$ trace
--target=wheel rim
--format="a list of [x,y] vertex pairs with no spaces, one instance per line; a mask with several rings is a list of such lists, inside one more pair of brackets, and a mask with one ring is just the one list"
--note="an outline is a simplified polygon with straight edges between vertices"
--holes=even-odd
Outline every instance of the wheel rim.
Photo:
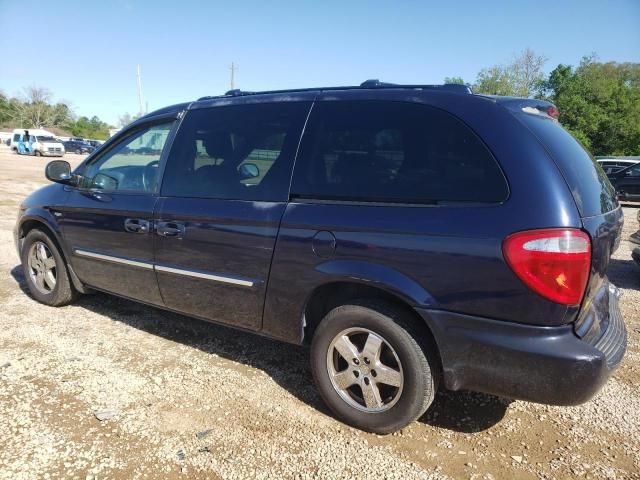
[[397,354],[391,345],[380,335],[370,330],[363,328],[349,328],[336,335],[330,344],[327,353],[327,371],[332,384],[336,392],[347,404],[361,411],[372,413],[382,412],[389,409],[395,405],[401,396],[404,382],[402,365]]
[[49,294],[55,289],[57,277],[56,264],[55,259],[47,245],[43,242],[37,240],[30,248],[28,255],[28,265],[29,275],[33,284],[40,293]]

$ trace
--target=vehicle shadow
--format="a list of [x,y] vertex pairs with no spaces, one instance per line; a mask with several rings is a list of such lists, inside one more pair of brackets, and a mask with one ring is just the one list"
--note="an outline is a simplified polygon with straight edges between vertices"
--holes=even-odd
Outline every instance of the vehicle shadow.
[[640,270],[633,259],[624,260],[611,258],[608,266],[607,275],[612,283],[618,287],[626,289],[640,289]]
[[[195,319],[121,298],[101,293],[80,296],[75,305],[142,331],[248,366],[262,370],[281,386],[300,400],[327,415],[332,416],[315,389],[308,361],[309,347],[288,344],[251,333]],[[482,431],[496,424],[504,417],[509,401],[480,393],[443,391],[437,394],[434,404],[419,421],[432,426],[467,433]],[[22,268],[16,265],[10,272],[24,294],[29,294]]]

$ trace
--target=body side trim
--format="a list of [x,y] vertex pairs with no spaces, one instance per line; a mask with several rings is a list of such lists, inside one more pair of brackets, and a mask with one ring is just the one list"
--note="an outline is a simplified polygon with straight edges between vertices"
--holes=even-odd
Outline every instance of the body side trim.
[[81,257],[86,257],[109,262],[122,264],[147,269],[152,269],[158,272],[162,272],[198,278],[208,280],[248,287],[252,287],[258,282],[254,280],[241,277],[209,273],[199,271],[183,269],[123,258],[80,249],[75,249],[74,254]]

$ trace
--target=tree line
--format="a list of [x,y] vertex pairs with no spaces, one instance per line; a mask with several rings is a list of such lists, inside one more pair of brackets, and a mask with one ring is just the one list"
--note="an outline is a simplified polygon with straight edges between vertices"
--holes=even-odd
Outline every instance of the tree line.
[[[595,55],[585,56],[577,67],[561,64],[556,67],[547,75],[544,69],[548,59],[526,48],[508,63],[495,65],[479,70],[474,83],[470,83],[459,77],[445,77],[445,83],[456,83],[469,85],[475,93],[527,97],[547,100],[555,104],[560,112],[560,122],[595,155],[640,155],[640,63],[599,62]],[[84,138],[104,139],[108,137],[110,126],[96,117],[76,116],[67,101],[53,102],[52,93],[48,89],[37,87],[27,87],[20,96],[10,98],[0,91],[0,127],[56,128]],[[125,125],[137,117],[125,114],[119,118],[119,126]]]
[[60,134],[69,134],[79,137],[102,140],[109,138],[109,124],[102,121],[96,116],[89,118],[85,116],[77,116],[67,102],[62,101],[54,103],[52,94],[48,89],[34,86],[25,88],[19,96],[9,97],[0,91],[0,127],[9,128],[49,128]]
[[584,56],[577,67],[561,64],[545,76],[544,69],[547,59],[528,48],[507,63],[495,65],[481,70],[472,84],[459,77],[446,77],[444,83],[457,83],[469,85],[475,93],[527,97],[547,100],[555,104],[560,112],[560,122],[595,155],[640,155],[640,63],[599,62],[596,55]]

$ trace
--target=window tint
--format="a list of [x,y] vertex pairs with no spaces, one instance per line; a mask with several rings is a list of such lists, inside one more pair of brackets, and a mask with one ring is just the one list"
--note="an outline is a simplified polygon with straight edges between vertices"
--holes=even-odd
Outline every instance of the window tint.
[[20,141],[21,135],[22,134],[16,133],[15,133],[13,137],[13,141],[16,142]]
[[156,125],[141,130],[119,143],[104,154],[95,158],[84,167],[80,184],[80,188],[93,188],[112,191],[149,192],[154,191],[158,169],[158,164],[165,144],[174,122],[165,123]]
[[632,167],[625,171],[626,176],[636,177],[640,176],[640,164]]
[[175,139],[164,176],[162,195],[168,196],[252,200],[283,201],[287,199],[292,165],[303,124],[310,106],[309,102],[282,102],[284,103],[240,105],[191,110],[186,116]]
[[578,141],[557,122],[541,116],[523,113],[518,115],[548,150],[562,173],[571,191],[582,216],[592,216],[610,211],[617,207],[617,202],[614,190],[602,169],[598,167],[597,163]]
[[363,201],[418,203],[461,202],[499,202],[505,200],[508,194],[506,182],[495,160],[475,134],[459,120],[447,113],[431,107],[411,103],[362,101],[358,102],[323,102],[314,107],[294,176],[292,194],[303,197]]

